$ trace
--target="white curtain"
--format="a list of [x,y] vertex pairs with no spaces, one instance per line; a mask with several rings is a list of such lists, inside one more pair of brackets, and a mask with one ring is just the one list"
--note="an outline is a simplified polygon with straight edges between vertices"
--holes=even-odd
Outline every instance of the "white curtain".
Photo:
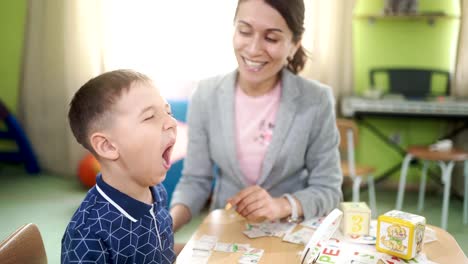
[[468,96],[468,0],[461,0],[461,18],[458,50],[457,59],[456,71],[454,81],[454,91],[453,93],[455,96],[466,97]]
[[[468,0],[462,0],[461,3],[462,16],[461,18],[458,51],[456,71],[454,79],[453,89],[454,89],[453,93],[455,96],[468,97]],[[459,195],[463,195],[464,189],[464,167],[462,162],[455,165],[454,173],[454,177],[452,185]],[[466,129],[456,137],[456,146],[461,149],[468,150],[468,130]]]
[[[317,0],[311,2],[312,6],[309,10],[308,17],[313,20],[314,30],[310,34],[314,36],[313,44],[313,48],[311,52],[311,57],[302,73],[303,76],[313,79],[316,79],[332,87],[335,96],[340,96],[344,94],[350,94],[352,90],[353,79],[352,58],[352,14],[355,0]],[[309,34],[304,37],[310,37]]]
[[196,1],[190,0],[168,1],[126,1],[104,0],[103,16],[104,22],[104,53],[103,62],[106,71],[121,68],[131,68],[147,74],[152,77],[166,98],[187,98],[196,84],[198,80],[217,74],[231,71],[236,68],[236,63],[232,48],[233,19],[237,0],[202,0]]
[[27,134],[32,144],[43,170],[69,176],[74,175],[79,160],[84,153],[84,149],[76,143],[70,131],[67,120],[68,104],[76,89],[91,77],[102,72],[101,53],[101,33],[96,25],[100,24],[100,4],[92,0],[74,1],[50,0],[30,0],[28,4],[28,13],[23,68],[23,80],[20,98],[20,115]]
[[[121,68],[131,68],[150,75],[166,98],[187,98],[196,84],[201,79],[233,70],[237,66],[232,48],[233,17],[237,0],[181,0],[177,1],[123,0],[30,0],[24,60],[24,71],[20,102],[22,122],[44,170],[70,176],[75,174],[77,164],[85,152],[75,141],[68,126],[67,118],[68,104],[75,91],[90,78],[105,71]],[[337,95],[341,89],[350,89],[351,79],[351,23],[352,1],[330,0],[306,0],[306,30],[303,41],[304,46],[311,52],[311,59],[301,74],[308,78],[317,79],[332,86]]]

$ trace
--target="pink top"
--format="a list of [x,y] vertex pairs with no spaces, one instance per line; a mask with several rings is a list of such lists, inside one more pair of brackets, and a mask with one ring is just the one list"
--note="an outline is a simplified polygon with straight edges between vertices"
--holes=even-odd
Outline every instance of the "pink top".
[[276,114],[279,107],[281,91],[280,81],[274,88],[266,94],[258,97],[251,97],[245,94],[239,86],[236,87],[235,102],[235,113],[236,143],[237,157],[241,171],[246,179],[251,185],[255,185],[257,181],[261,176],[263,160],[268,147],[272,139],[274,129],[276,120]]

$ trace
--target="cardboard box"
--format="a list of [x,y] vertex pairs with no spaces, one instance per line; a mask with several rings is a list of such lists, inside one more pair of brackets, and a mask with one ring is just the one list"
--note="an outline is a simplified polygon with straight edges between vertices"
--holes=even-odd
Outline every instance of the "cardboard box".
[[386,253],[407,260],[414,258],[422,249],[426,221],[425,217],[400,211],[396,210],[392,210],[378,217],[376,247],[377,251]]
[[340,208],[343,213],[343,218],[341,222],[341,230],[344,235],[368,235],[369,231],[371,215],[371,211],[365,202],[342,202],[340,204]]

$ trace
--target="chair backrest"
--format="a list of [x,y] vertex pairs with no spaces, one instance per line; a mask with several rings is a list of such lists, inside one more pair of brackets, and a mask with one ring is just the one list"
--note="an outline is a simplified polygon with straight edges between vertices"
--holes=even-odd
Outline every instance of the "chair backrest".
[[[339,147],[341,151],[348,151],[349,148],[353,148],[357,145],[358,141],[358,127],[356,123],[352,120],[348,119],[342,119],[338,118],[337,121],[337,126],[340,133],[340,145]],[[350,138],[349,133],[353,133],[351,137]],[[351,142],[349,142],[349,139],[352,139]],[[349,144],[352,143],[352,145]]]
[[351,177],[354,177],[356,175],[355,164],[355,147],[358,142],[358,127],[356,123],[352,120],[348,119],[343,119],[337,118],[337,125],[340,135],[340,143],[339,147],[341,154],[342,159],[346,161],[348,166],[349,172]]
[[35,224],[30,223],[22,226],[0,243],[0,263],[5,264],[21,263],[24,264],[42,264],[47,263],[47,258],[42,238],[38,228]]
[[[376,75],[381,74],[387,74],[389,84],[388,88],[390,93],[399,94],[411,98],[423,98],[432,95],[444,95],[448,96],[450,93],[450,73],[446,71],[431,69],[400,68],[399,68],[375,68],[370,70],[369,74],[371,89],[374,89],[376,84]],[[443,77],[443,91],[434,91],[432,86],[435,82],[433,78],[438,76]]]

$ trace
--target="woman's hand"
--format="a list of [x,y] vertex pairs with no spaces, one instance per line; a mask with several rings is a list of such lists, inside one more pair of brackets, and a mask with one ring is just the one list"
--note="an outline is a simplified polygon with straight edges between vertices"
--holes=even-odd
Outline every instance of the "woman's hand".
[[245,188],[234,196],[228,199],[228,203],[235,207],[237,212],[249,220],[255,221],[268,220],[276,220],[290,215],[291,209],[289,202],[283,198],[274,198],[264,189],[256,185]]

